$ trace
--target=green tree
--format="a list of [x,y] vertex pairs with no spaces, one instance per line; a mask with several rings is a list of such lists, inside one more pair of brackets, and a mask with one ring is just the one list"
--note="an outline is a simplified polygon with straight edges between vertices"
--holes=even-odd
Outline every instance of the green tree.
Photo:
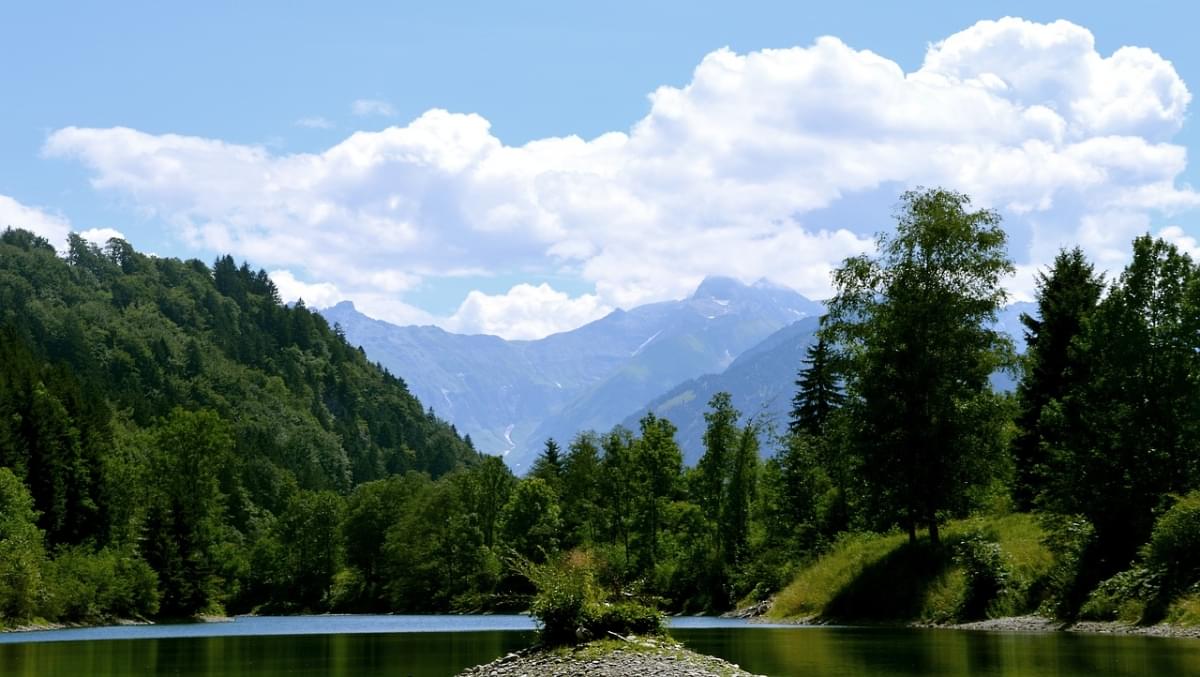
[[680,481],[682,465],[682,453],[674,439],[676,428],[670,421],[657,417],[650,411],[640,421],[640,437],[633,445],[631,459],[636,485],[635,498],[638,539],[638,553],[635,559],[642,573],[652,572],[658,563],[660,534],[663,521],[663,514],[673,498]]
[[486,546],[490,548],[496,544],[496,533],[503,508],[507,504],[517,483],[517,479],[499,456],[481,455],[479,464],[465,472],[464,500],[472,514],[476,516]]
[[158,428],[151,465],[156,484],[149,506],[142,551],[146,560],[160,575],[161,611],[167,616],[188,616],[220,610],[223,594],[215,553],[222,538],[225,497],[220,491],[219,476],[233,449],[233,440],[224,421],[211,411],[189,412],[177,408]]
[[345,506],[344,500],[336,494],[328,490],[319,492],[299,491],[294,495],[276,523],[276,537],[281,547],[281,566],[285,587],[282,598],[294,609],[312,611],[328,609],[333,580],[343,560],[339,530]]
[[1046,449],[1062,445],[1051,438],[1052,432],[1043,421],[1043,411],[1051,402],[1060,400],[1086,377],[1086,367],[1071,350],[1072,344],[1083,329],[1085,321],[1098,304],[1104,282],[1079,248],[1059,252],[1048,272],[1039,272],[1037,278],[1037,318],[1022,313],[1027,349],[1023,364],[1023,377],[1017,388],[1019,411],[1017,422],[1019,430],[1012,447],[1015,476],[1013,486],[1014,498],[1018,509],[1029,510],[1042,491],[1046,470]]
[[[696,467],[696,488],[694,496],[713,526],[717,529],[726,505],[728,476],[736,451],[739,434],[737,423],[741,413],[732,406],[731,394],[719,391],[711,399],[704,417],[707,425],[703,438],[705,450]],[[718,534],[715,541],[722,542]]]
[[823,437],[830,419],[834,413],[844,402],[845,398],[839,387],[828,342],[823,334],[819,333],[816,341],[806,349],[806,358],[795,382],[797,391],[794,397],[788,429],[794,434],[806,433],[815,437]]
[[906,192],[901,199],[895,234],[877,236],[878,257],[850,257],[834,275],[836,293],[830,304],[826,337],[839,349],[856,431],[855,444],[871,500],[882,521],[903,524],[915,542],[917,524],[927,525],[932,543],[939,543],[938,512],[963,508],[971,486],[988,480],[999,470],[1002,448],[1003,405],[989,385],[989,375],[1012,360],[1011,342],[988,326],[1007,298],[1000,281],[1014,270],[1005,250],[1006,236],[995,211],[971,211],[967,196],[940,188]]
[[35,617],[43,591],[42,577],[45,555],[42,532],[36,525],[36,515],[30,493],[9,468],[0,467],[0,625],[22,621]]
[[531,468],[529,475],[543,479],[557,493],[561,494],[561,488],[563,469],[560,445],[552,438],[548,438],[545,442],[543,450],[535,461]]
[[563,489],[561,499],[565,533],[569,536],[564,546],[593,543],[604,530],[602,503],[600,492],[601,480],[600,442],[595,433],[585,432],[576,436],[569,446],[563,465]]
[[521,556],[531,561],[538,562],[544,561],[545,557],[557,550],[559,534],[561,530],[561,515],[557,496],[554,491],[544,480],[535,477],[525,479],[518,483],[501,515],[501,528],[505,543]]
[[388,530],[385,540],[383,570],[388,579],[386,587],[391,609],[397,611],[442,611],[477,608],[482,594],[492,591],[498,576],[498,566],[489,549],[484,546],[482,534],[459,495],[458,485],[450,480],[430,484],[411,499],[399,521]]
[[1082,513],[1094,526],[1098,546],[1091,563],[1097,576],[1109,575],[1125,567],[1149,536],[1166,494],[1196,486],[1200,444],[1197,427],[1200,416],[1200,363],[1200,276],[1190,258],[1165,241],[1144,236],[1134,240],[1132,259],[1108,294],[1085,321],[1085,328],[1073,346],[1075,360],[1087,367],[1087,379],[1074,384],[1060,402],[1052,402],[1043,418],[1056,427],[1052,437],[1062,445],[1052,451],[1047,492],[1049,506],[1065,513]]

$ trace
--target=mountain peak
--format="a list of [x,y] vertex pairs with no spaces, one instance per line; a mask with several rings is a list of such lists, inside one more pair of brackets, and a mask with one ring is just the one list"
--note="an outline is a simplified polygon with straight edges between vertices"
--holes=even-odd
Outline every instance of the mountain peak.
[[691,297],[695,299],[728,299],[738,295],[748,288],[736,278],[721,276],[706,276]]
[[334,310],[346,312],[358,312],[352,300],[343,300],[332,306],[329,310]]

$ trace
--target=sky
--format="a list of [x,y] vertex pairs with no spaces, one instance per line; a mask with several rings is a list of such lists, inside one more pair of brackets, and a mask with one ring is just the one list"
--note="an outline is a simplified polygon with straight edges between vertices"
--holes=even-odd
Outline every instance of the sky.
[[449,330],[527,339],[574,328],[615,309],[684,296],[708,274],[774,281],[818,299],[830,295],[830,272],[847,256],[872,251],[874,234],[889,229],[900,193],[916,186],[949,187],[1002,214],[1017,272],[1008,285],[1014,299],[1030,299],[1036,274],[1061,247],[1079,245],[1110,276],[1126,264],[1131,238],[1148,231],[1198,255],[1196,168],[1187,160],[1200,143],[1200,124],[1190,120],[1192,86],[1200,82],[1200,51],[1194,48],[1195,11],[1176,3],[891,3],[643,2],[316,3],[4,3],[0,16],[0,224],[31,228],[61,246],[70,230],[98,242],[121,236],[143,252],[209,261],[226,252],[268,271],[285,298],[320,307],[350,299],[366,314],[400,324],[436,324]]

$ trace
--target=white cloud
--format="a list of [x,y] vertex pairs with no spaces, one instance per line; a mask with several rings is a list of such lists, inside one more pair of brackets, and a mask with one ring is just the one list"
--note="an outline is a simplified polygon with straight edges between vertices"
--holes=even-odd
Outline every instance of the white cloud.
[[8,196],[0,195],[0,231],[8,227],[24,229],[43,237],[60,250],[66,246],[67,236],[71,229],[69,221],[63,216],[51,213],[39,208],[27,206]]
[[312,284],[304,282],[298,279],[288,270],[273,270],[268,275],[278,290],[282,300],[287,303],[292,303],[303,299],[305,304],[317,308],[326,308],[332,306],[346,298],[335,285],[329,282]]
[[[1186,150],[1170,142],[1185,120],[1190,94],[1170,63],[1148,49],[1126,47],[1102,56],[1087,29],[1065,22],[1043,24],[1005,19],[981,22],[930,47],[921,69],[908,73],[890,59],[826,36],[809,46],[738,54],[725,48],[706,55],[685,87],[661,87],[650,95],[650,111],[630,128],[593,138],[550,137],[511,147],[493,135],[484,117],[431,110],[406,125],[354,134],[319,154],[286,154],[204,138],[149,134],[129,129],[61,128],[47,139],[46,154],[76,158],[91,170],[96,189],[115,192],[176,227],[187,241],[333,284],[350,298],[372,297],[376,315],[390,320],[421,315],[401,299],[416,283],[458,270],[572,272],[594,285],[594,293],[570,299],[548,288],[517,288],[502,296],[470,296],[453,318],[434,319],[446,326],[524,336],[568,327],[599,309],[683,296],[705,273],[776,279],[817,298],[829,293],[829,270],[844,257],[871,248],[871,233],[889,225],[885,209],[863,224],[852,206],[917,185],[946,185],[1005,212],[1021,274],[1013,290],[1029,291],[1032,271],[1051,260],[1058,247],[1079,242],[1104,268],[1123,264],[1131,236],[1154,226],[1156,219],[1198,206],[1200,196],[1177,181],[1186,164]],[[363,99],[362,114],[389,112]],[[532,318],[526,309],[541,312],[562,317]]]
[[373,99],[357,99],[352,103],[351,108],[354,115],[364,117],[370,116],[393,117],[397,114],[392,105],[385,101]]
[[311,116],[298,119],[295,123],[296,126],[313,129],[331,129],[336,126],[333,122],[321,116]]
[[543,283],[537,286],[519,283],[503,295],[490,295],[477,291],[470,292],[455,314],[443,322],[452,332],[494,334],[510,339],[536,339],[550,334],[568,330],[598,319],[614,309],[602,303],[596,295],[588,294],[573,298]]
[[107,244],[108,240],[114,238],[123,240],[126,239],[122,232],[112,228],[98,228],[81,231],[79,235],[83,238],[96,245],[102,247]]

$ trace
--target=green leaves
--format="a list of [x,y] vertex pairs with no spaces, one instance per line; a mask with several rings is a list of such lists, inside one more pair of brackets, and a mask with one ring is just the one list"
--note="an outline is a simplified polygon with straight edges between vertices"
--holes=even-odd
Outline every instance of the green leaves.
[[1003,410],[987,381],[994,369],[1012,363],[1011,343],[988,326],[1007,297],[1000,281],[1014,270],[1005,250],[1006,238],[997,213],[986,210],[971,211],[967,196],[942,189],[909,191],[901,197],[895,234],[878,236],[878,258],[853,257],[834,273],[836,289],[822,337],[837,346],[838,363],[846,379],[854,451],[860,457],[868,492],[865,503],[881,525],[903,523],[914,538],[917,523],[927,525],[936,541],[938,513],[943,510],[963,510],[968,488],[993,476],[999,464]]

